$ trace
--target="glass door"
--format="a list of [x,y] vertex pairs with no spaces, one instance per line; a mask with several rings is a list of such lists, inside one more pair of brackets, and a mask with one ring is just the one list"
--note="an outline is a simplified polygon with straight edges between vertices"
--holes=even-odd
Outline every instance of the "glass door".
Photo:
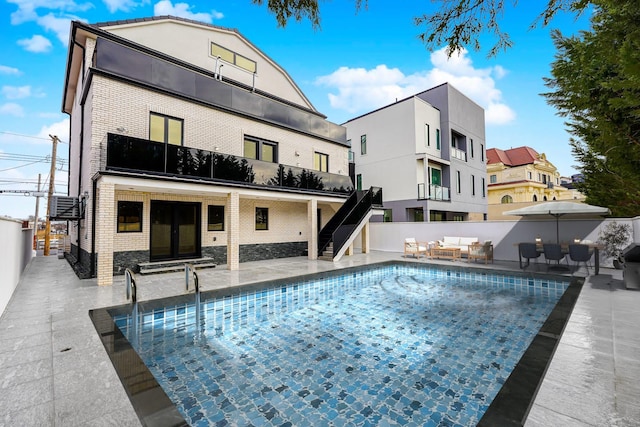
[[200,203],[189,203],[158,201],[152,201],[150,216],[150,257],[151,261],[181,259],[201,256],[200,237]]

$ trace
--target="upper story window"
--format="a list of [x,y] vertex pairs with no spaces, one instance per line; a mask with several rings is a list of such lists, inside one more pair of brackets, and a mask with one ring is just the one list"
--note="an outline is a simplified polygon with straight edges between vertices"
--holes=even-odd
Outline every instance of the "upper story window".
[[176,118],[151,112],[150,114],[149,129],[149,139],[153,141],[166,143],[174,145],[183,145],[183,120]]
[[471,192],[474,197],[476,193],[475,190],[475,176],[473,175],[471,175]]
[[532,172],[530,171],[527,172],[528,176],[528,179],[531,180],[532,180]]
[[482,187],[482,196],[483,198],[486,197],[486,191],[485,189],[486,185],[485,178],[482,178],[482,183],[481,181]]
[[480,144],[481,161],[485,162],[483,161],[485,160],[484,158],[484,144]]
[[425,124],[425,145],[426,147],[430,147],[430,128],[429,124]]
[[214,57],[219,57],[223,60],[229,63],[233,64],[250,72],[254,74],[257,70],[257,66],[256,62],[245,57],[232,51],[217,44],[212,42],[211,45],[211,55]]
[[472,158],[474,158],[474,146],[473,139],[470,139],[470,153]]
[[441,149],[441,142],[440,133],[440,129],[436,129],[436,149],[439,150]]
[[328,162],[329,156],[326,154],[315,152],[314,155],[314,169],[315,169],[322,172],[328,172]]
[[460,171],[456,171],[456,187],[457,193],[461,193],[461,173]]
[[365,135],[361,135],[361,155],[363,155],[367,154],[367,138],[366,133]]
[[508,195],[506,195],[501,198],[501,203],[504,204],[508,204],[513,203],[513,199],[512,196]]
[[496,183],[497,181],[497,175],[493,174],[494,175],[490,175],[490,183]]
[[275,142],[264,140],[255,137],[245,136],[244,141],[244,157],[268,162],[277,163],[277,152],[278,144]]

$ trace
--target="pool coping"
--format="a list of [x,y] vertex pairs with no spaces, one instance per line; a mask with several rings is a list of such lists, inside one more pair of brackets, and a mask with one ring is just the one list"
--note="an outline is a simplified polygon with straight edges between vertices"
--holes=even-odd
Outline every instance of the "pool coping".
[[[483,269],[466,266],[433,264],[393,260],[382,262],[245,284],[227,288],[203,291],[203,298],[276,287],[296,281],[319,279],[352,272],[360,272],[388,266],[413,265],[423,268],[429,267],[443,270],[473,272],[531,278],[548,278],[564,282],[569,281],[569,285],[521,358],[480,420],[477,426],[523,426],[528,415],[582,287],[585,279],[552,274]],[[169,427],[188,426],[186,421],[115,323],[112,314],[128,313],[132,312],[132,304],[128,304],[89,310],[89,315],[142,425],[149,426]],[[183,294],[170,297],[141,302],[145,309],[164,306],[164,301],[193,301],[193,294]]]

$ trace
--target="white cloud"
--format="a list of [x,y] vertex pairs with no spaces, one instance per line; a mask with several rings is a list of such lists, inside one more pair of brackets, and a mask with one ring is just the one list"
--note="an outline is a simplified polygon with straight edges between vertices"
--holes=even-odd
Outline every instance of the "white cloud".
[[42,16],[38,17],[36,21],[43,28],[48,31],[51,31],[55,33],[60,41],[65,45],[67,45],[69,40],[70,21],[80,19],[72,15],[67,15],[64,17],[57,17],[52,13]]
[[435,86],[448,82],[485,109],[486,124],[505,124],[515,119],[515,112],[503,102],[501,91],[496,88],[495,81],[507,73],[501,66],[483,69],[475,68],[466,51],[455,53],[447,59],[445,47],[431,54],[432,69],[406,76],[397,68],[390,69],[385,65],[379,65],[373,69],[341,67],[329,75],[316,78],[316,84],[336,89],[338,93],[330,93],[328,97],[332,107],[354,113],[367,112],[391,103],[398,99],[405,98]]
[[12,67],[1,65],[0,66],[0,74],[16,75],[20,75],[21,73],[19,69]]
[[38,16],[37,9],[55,10],[57,13],[62,12],[72,12],[85,11],[93,8],[92,2],[82,3],[79,4],[72,0],[6,0],[10,3],[17,5],[18,10],[11,14],[11,24],[16,25],[32,21],[37,21],[39,14]]
[[0,115],[9,115],[17,117],[24,117],[24,112],[23,108],[19,104],[11,103],[5,103],[7,104],[0,105]]
[[186,3],[177,3],[173,5],[170,0],[162,0],[154,5],[154,16],[171,15],[207,23],[212,23],[214,19],[219,19],[223,18],[223,14],[214,10],[209,13],[202,12],[198,13],[195,13],[191,11],[192,6]]
[[50,134],[58,137],[60,141],[67,143],[69,142],[69,118],[66,118],[58,122],[52,123],[51,125],[43,126],[37,136],[50,140]]
[[22,99],[31,96],[31,86],[3,86],[1,90],[3,96],[4,96],[8,99]]
[[128,12],[146,2],[144,0],[139,2],[131,0],[103,0],[108,9],[112,13],[119,11],[123,11]]
[[48,52],[52,46],[51,42],[46,38],[40,35],[35,35],[29,39],[22,39],[17,41],[18,45],[22,46],[25,50],[36,53]]

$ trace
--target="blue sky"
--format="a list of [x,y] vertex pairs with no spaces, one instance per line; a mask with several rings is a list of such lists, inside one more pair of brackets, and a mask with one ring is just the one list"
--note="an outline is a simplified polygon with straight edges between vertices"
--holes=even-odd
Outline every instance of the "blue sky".
[[[321,30],[313,30],[309,22],[290,22],[286,28],[280,28],[265,6],[256,6],[249,0],[173,2],[169,1],[106,0],[92,3],[81,0],[0,0],[0,44],[4,47],[0,60],[0,190],[35,190],[39,173],[47,184],[52,143],[48,135],[56,135],[63,141],[58,150],[59,166],[56,171],[55,190],[57,194],[67,195],[68,116],[60,112],[70,20],[79,20],[91,23],[169,14],[236,29],[284,68],[293,78],[317,109],[334,122],[338,123],[447,81],[486,109],[486,148],[508,148],[527,145],[546,155],[565,176],[576,172],[563,122],[539,94],[546,91],[542,78],[549,77],[555,51],[549,35],[551,28],[560,28],[566,35],[588,27],[587,16],[577,20],[571,15],[559,15],[548,28],[528,29],[546,2],[524,2],[506,11],[502,27],[513,39],[515,46],[493,58],[487,58],[486,53],[494,41],[490,36],[483,36],[483,52],[466,51],[447,60],[442,49],[430,53],[417,37],[421,29],[413,25],[413,18],[427,12],[437,4],[429,2],[395,2],[391,9],[388,2],[370,1],[368,7],[356,12],[353,1],[337,0],[321,3]],[[35,213],[35,196],[0,194],[0,216],[25,218]],[[44,216],[46,201],[40,202],[40,216]]]

